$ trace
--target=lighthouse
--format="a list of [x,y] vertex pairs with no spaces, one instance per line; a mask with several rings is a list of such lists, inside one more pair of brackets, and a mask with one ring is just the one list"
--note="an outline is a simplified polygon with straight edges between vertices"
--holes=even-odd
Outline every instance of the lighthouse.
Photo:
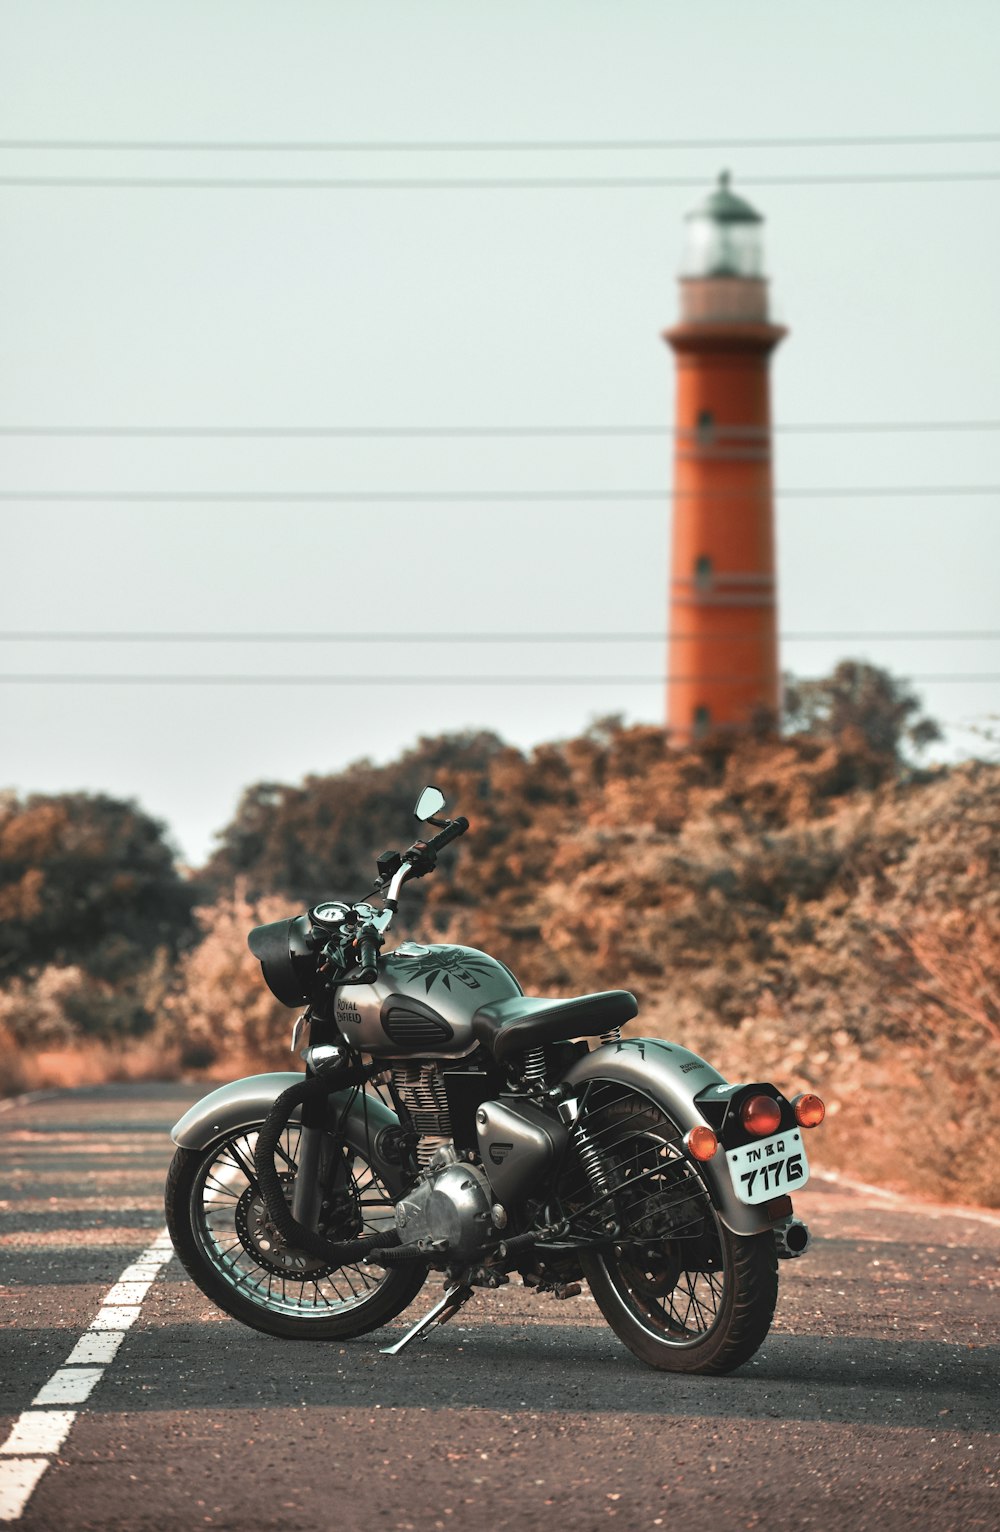
[[664,337],[676,356],[677,373],[671,578],[670,582],[667,717],[671,741],[682,744],[718,731],[746,730],[761,715],[777,716],[779,705],[776,579],[769,383],[769,358],[787,330],[769,320],[768,283],[763,274],[762,216],[731,189],[729,173],[722,172],[715,190],[688,215],[680,285],[680,320]]

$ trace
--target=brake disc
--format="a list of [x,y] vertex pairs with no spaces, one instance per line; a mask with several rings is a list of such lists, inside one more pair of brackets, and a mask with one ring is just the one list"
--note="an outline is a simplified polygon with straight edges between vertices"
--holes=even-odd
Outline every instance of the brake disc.
[[[260,1267],[279,1277],[305,1277],[316,1279],[330,1275],[335,1269],[330,1263],[286,1243],[273,1225],[258,1186],[248,1185],[240,1198],[235,1211],[235,1228],[243,1248]],[[286,1201],[290,1202],[294,1175],[285,1171],[281,1176]]]

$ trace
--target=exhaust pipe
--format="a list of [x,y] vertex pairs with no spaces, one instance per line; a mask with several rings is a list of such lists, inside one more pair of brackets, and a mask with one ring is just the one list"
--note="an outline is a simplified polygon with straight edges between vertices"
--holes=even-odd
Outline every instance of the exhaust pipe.
[[774,1226],[778,1259],[789,1259],[796,1258],[804,1254],[811,1244],[811,1237],[807,1226],[799,1219],[790,1215]]

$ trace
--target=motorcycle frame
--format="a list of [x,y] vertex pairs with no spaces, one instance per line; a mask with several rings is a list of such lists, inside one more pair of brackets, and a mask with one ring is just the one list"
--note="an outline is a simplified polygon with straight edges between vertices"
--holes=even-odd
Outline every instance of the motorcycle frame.
[[[653,1038],[637,1038],[602,1044],[574,1061],[561,1077],[562,1086],[582,1095],[591,1084],[606,1081],[643,1093],[674,1122],[682,1134],[699,1125],[713,1126],[697,1098],[707,1092],[730,1089],[723,1076],[708,1062],[680,1045]],[[275,1072],[247,1077],[219,1087],[193,1105],[174,1126],[170,1135],[178,1147],[203,1151],[236,1130],[258,1127],[281,1092],[303,1079],[297,1072]],[[399,1117],[380,1100],[359,1090],[331,1091],[323,1124],[303,1124],[303,1149],[307,1157],[321,1137],[308,1131],[313,1125],[336,1134],[367,1157],[394,1198],[403,1194],[411,1179],[404,1164],[389,1159],[378,1146],[391,1138],[384,1130],[400,1131]],[[698,1162],[694,1168],[705,1179],[716,1214],[730,1231],[741,1236],[762,1233],[773,1227],[774,1216],[767,1203],[748,1205],[738,1199],[722,1149],[711,1160]],[[317,1177],[301,1176],[299,1208],[309,1223],[307,1202]],[[788,1198],[781,1198],[780,1218],[789,1211]],[[291,1120],[301,1121],[298,1111]]]

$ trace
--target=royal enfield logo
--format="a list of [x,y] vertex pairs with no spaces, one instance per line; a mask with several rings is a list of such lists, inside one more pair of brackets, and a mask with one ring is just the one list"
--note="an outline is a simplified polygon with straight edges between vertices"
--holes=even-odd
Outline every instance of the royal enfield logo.
[[400,952],[393,954],[393,963],[405,962],[412,967],[406,978],[425,979],[425,992],[429,993],[436,981],[440,978],[444,988],[451,991],[453,977],[468,988],[474,990],[481,987],[477,973],[486,978],[496,967],[491,959],[480,956],[471,956],[461,947],[436,946],[427,948],[420,956]]
[[336,1010],[336,1018],[339,1024],[350,1023],[360,1026],[362,1019],[361,1015],[356,1005],[346,998],[340,998],[337,1003]]
[[492,1163],[497,1166],[501,1165],[512,1151],[514,1146],[512,1142],[494,1142],[489,1147],[489,1157]]

